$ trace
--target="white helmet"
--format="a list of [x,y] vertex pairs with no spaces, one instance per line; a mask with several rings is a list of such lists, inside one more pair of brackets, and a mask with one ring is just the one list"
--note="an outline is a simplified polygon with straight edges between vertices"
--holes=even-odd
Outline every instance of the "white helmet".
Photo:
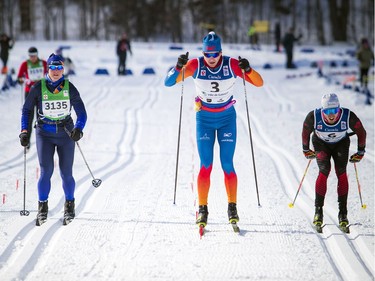
[[321,101],[322,109],[332,108],[336,108],[340,107],[340,105],[338,97],[335,93],[332,93],[328,94],[324,94]]

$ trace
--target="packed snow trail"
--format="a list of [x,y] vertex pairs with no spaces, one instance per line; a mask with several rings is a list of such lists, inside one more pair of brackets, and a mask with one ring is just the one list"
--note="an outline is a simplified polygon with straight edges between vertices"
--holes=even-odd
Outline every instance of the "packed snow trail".
[[[37,195],[38,166],[34,136],[27,157],[27,179],[26,208],[31,212],[28,217],[19,215],[22,205],[23,152],[18,139],[20,112],[19,87],[0,95],[0,110],[6,113],[1,120],[4,130],[0,137],[2,147],[8,148],[0,153],[0,190],[7,198],[0,208],[0,276],[6,280],[216,280],[374,280],[374,123],[373,108],[362,105],[362,96],[355,96],[312,75],[288,80],[290,74],[303,74],[311,69],[288,71],[282,69],[262,70],[261,65],[268,59],[282,64],[284,57],[267,50],[259,52],[250,51],[241,45],[232,49],[226,45],[228,55],[250,57],[251,65],[259,70],[266,82],[263,88],[247,87],[248,102],[261,207],[258,207],[256,194],[242,80],[237,81],[235,91],[238,131],[238,139],[235,156],[235,166],[239,181],[238,192],[238,204],[240,235],[236,234],[228,222],[225,187],[216,144],[209,199],[209,216],[204,236],[201,240],[195,223],[196,209],[196,178],[199,168],[199,160],[195,143],[195,116],[193,106],[195,89],[191,79],[185,80],[178,180],[176,204],[173,204],[173,194],[181,84],[168,89],[162,84],[168,68],[175,63],[179,53],[167,49],[167,44],[138,44],[128,66],[136,73],[132,76],[93,76],[94,68],[102,63],[112,71],[117,67],[111,43],[100,43],[100,48],[89,43],[74,42],[69,55],[84,70],[71,78],[81,93],[88,112],[88,122],[80,145],[94,175],[103,181],[99,188],[92,187],[92,178],[78,150],[76,154],[74,173],[76,181],[76,217],[68,226],[62,226],[64,197],[56,163],[49,202],[50,208],[47,222],[39,227],[35,226]],[[368,134],[365,158],[358,164],[363,200],[367,205],[366,211],[360,208],[353,166],[348,165],[350,234],[343,234],[337,226],[336,178],[333,172],[330,177],[326,201],[323,234],[317,233],[312,224],[314,209],[314,186],[317,169],[316,162],[312,162],[293,208],[287,208],[295,195],[307,162],[301,151],[301,135],[302,124],[307,112],[319,106],[322,93],[335,92],[339,94],[342,105],[353,110],[364,123]],[[142,70],[149,65],[151,56],[155,65],[156,75],[142,75]],[[15,46],[13,55],[22,59],[23,50],[29,45],[21,42]],[[188,46],[190,57],[201,55],[196,45]],[[49,54],[53,43],[49,42],[37,48]],[[82,51],[95,61],[80,60]],[[356,138],[352,138],[351,153],[356,151]]]

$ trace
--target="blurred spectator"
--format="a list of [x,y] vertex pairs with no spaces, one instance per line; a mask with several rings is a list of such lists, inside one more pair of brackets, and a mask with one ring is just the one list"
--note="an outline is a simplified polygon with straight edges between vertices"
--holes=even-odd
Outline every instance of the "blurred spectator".
[[75,73],[75,67],[73,62],[70,57],[67,57],[63,56],[63,50],[60,46],[60,48],[56,50],[55,54],[60,56],[61,57],[62,57],[64,64],[64,77],[67,78],[68,78],[69,75],[74,75]]
[[293,28],[289,28],[288,32],[285,35],[282,42],[283,45],[286,53],[286,57],[287,61],[286,64],[286,68],[296,68],[295,64],[293,62],[293,52],[294,42],[298,41],[302,38],[302,34],[301,34],[297,37],[295,37]]
[[117,44],[117,50],[116,48],[118,59],[119,57],[118,74],[119,75],[126,75],[126,66],[127,52],[128,52],[132,55],[131,45],[126,33],[124,33],[120,39]]
[[[25,101],[29,94],[31,87],[37,82],[43,78],[48,73],[47,66],[47,61],[43,60],[38,57],[38,51],[36,47],[30,47],[28,50],[29,59],[25,60],[21,65],[17,77],[17,81],[21,84],[25,83],[25,88],[24,92],[25,96]],[[29,139],[32,131],[33,123],[35,112],[31,111],[29,119],[28,131]]]
[[276,22],[275,27],[274,36],[275,34],[275,41],[276,47],[275,51],[278,52],[282,51],[281,50],[280,48],[281,42],[281,30],[280,23],[278,22]]
[[361,45],[356,54],[359,64],[359,70],[360,74],[359,78],[361,85],[361,87],[363,87],[367,88],[368,80],[368,73],[374,59],[374,54],[370,46],[367,38],[363,38],[361,41]]
[[0,53],[0,57],[3,63],[3,68],[2,66],[1,73],[3,74],[7,74],[8,70],[7,65],[9,54],[9,50],[13,48],[14,43],[13,39],[4,33],[0,35],[0,48],[1,46]]
[[12,78],[15,73],[15,70],[12,68],[6,75],[6,77],[0,90],[2,91],[6,91],[7,90],[11,88],[9,87],[15,87],[17,84],[17,80]]
[[249,26],[248,34],[250,41],[251,49],[255,50],[259,50],[260,49],[258,43],[259,39],[258,34],[256,31],[256,28],[254,24],[252,23],[250,27]]

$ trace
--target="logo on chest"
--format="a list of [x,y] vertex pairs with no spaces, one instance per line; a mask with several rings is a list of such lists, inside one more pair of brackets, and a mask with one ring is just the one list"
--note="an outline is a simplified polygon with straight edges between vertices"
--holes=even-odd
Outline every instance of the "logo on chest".
[[229,76],[229,70],[227,65],[226,64],[223,68],[223,75],[225,76]]

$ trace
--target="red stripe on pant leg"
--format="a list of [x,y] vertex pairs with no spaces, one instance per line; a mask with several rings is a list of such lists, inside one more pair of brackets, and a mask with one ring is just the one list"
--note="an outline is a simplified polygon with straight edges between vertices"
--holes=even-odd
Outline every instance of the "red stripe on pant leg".
[[226,190],[228,198],[228,203],[236,203],[237,201],[237,177],[236,173],[232,172],[229,174],[228,174],[224,172],[225,182]]
[[197,183],[198,187],[197,186],[199,206],[200,205],[207,205],[208,201],[208,196],[210,185],[210,176],[212,169],[212,165],[210,165],[207,169],[203,166],[202,166],[198,175]]
[[316,193],[324,197],[326,193],[327,189],[327,176],[320,172],[319,173],[318,177],[316,181],[315,188]]
[[348,178],[346,173],[344,173],[338,176],[338,183],[337,190],[338,196],[340,196],[347,195],[348,193],[349,184],[348,183]]

